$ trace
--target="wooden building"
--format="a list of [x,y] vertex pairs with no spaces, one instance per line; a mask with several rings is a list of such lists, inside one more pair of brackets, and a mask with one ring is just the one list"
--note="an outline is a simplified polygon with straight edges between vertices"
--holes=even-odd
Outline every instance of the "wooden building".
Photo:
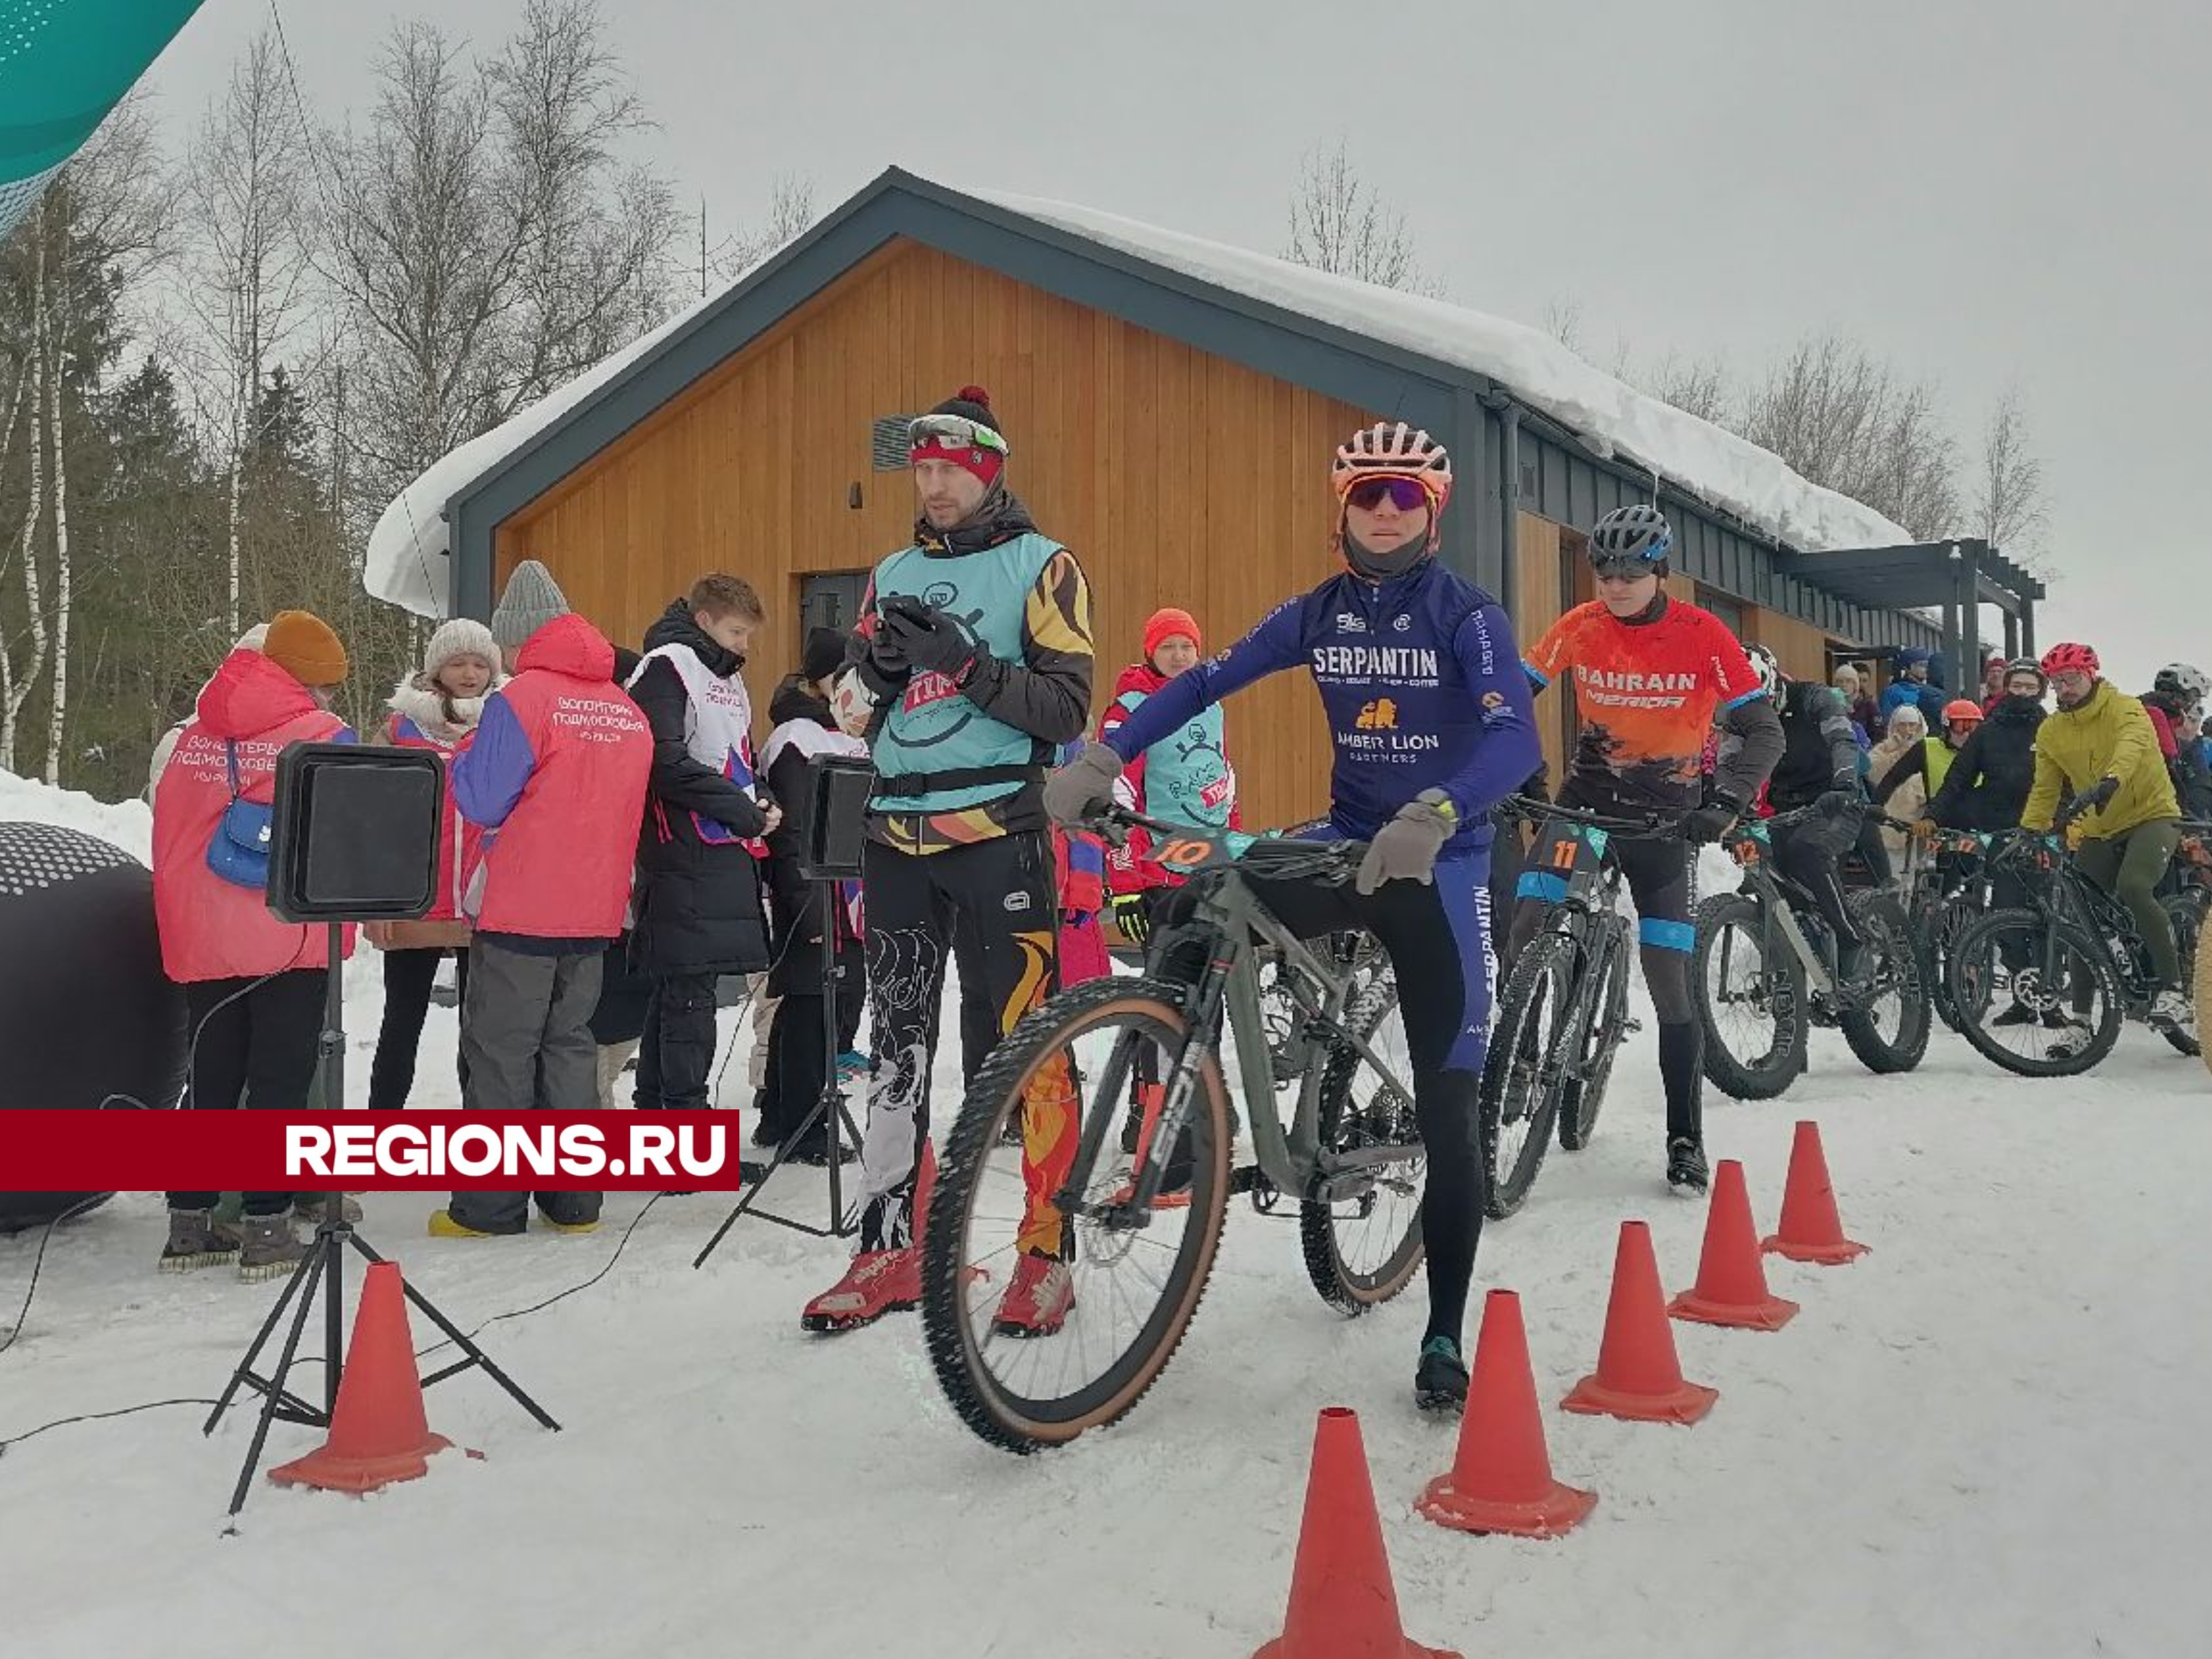
[[[988,387],[1012,445],[1008,480],[1046,532],[1077,550],[1093,585],[1100,704],[1155,607],[1178,604],[1200,617],[1209,649],[1228,643],[1278,601],[1333,573],[1328,456],[1357,426],[1389,416],[1425,426],[1453,449],[1456,483],[1443,556],[1503,599],[1525,640],[1589,592],[1581,532],[1613,506],[1656,498],[1678,528],[1674,588],[1777,648],[1793,673],[1824,675],[1833,659],[1943,641],[1940,625],[1820,578],[1824,560],[1711,503],[1698,477],[1657,477],[1465,358],[1341,320],[1360,286],[1136,225],[960,194],[893,169],[742,281],[528,416],[528,436],[459,451],[410,525],[430,521],[429,544],[407,549],[418,567],[438,558],[452,612],[483,617],[517,561],[543,560],[580,611],[629,641],[699,572],[726,569],[754,580],[773,615],[748,672],[757,698],[793,663],[806,626],[851,623],[866,573],[912,536],[904,422],[970,381]],[[1235,700],[1228,726],[1250,824],[1287,822],[1323,804],[1328,738],[1311,685],[1287,674]],[[1571,738],[1564,698],[1540,703],[1551,759]]]

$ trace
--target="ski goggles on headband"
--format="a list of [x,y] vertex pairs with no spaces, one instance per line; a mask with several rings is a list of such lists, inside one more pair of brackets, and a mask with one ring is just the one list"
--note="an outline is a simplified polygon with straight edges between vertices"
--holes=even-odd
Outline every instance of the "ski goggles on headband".
[[916,417],[908,426],[909,449],[915,451],[931,448],[953,450],[981,448],[1006,456],[1010,452],[1006,441],[997,431],[968,417],[949,414],[934,414]]
[[1410,513],[1429,505],[1431,498],[1425,486],[1413,478],[1403,477],[1364,478],[1351,486],[1345,495],[1348,504],[1366,512],[1377,509],[1386,499],[1401,513]]

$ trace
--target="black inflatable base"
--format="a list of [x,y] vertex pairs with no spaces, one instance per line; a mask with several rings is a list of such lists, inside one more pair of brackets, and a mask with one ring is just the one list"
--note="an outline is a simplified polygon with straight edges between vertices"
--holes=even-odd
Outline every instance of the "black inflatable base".
[[43,1226],[74,1211],[80,1214],[94,1210],[115,1195],[111,1193],[0,1193],[0,1234],[9,1234]]

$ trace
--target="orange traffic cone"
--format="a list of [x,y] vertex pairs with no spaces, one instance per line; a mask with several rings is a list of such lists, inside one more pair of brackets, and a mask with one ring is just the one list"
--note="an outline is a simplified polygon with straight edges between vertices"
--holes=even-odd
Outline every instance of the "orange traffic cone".
[[400,1269],[397,1262],[378,1261],[368,1269],[325,1444],[314,1452],[270,1471],[270,1479],[279,1483],[361,1493],[425,1474],[429,1455],[452,1447],[449,1439],[428,1431],[405,1308]]
[[1357,1415],[1346,1407],[1328,1407],[1320,1412],[1284,1633],[1259,1650],[1254,1659],[1462,1659],[1459,1654],[1413,1643],[1403,1632]]
[[1516,1292],[1494,1289],[1487,1293],[1455,1460],[1451,1471],[1430,1482],[1415,1505],[1424,1516],[1441,1525],[1467,1531],[1548,1538],[1563,1534],[1588,1516],[1596,1502],[1595,1493],[1564,1486],[1552,1477],[1519,1301]]
[[1668,1310],[1674,1318],[1726,1327],[1769,1331],[1779,1329],[1799,1311],[1797,1304],[1770,1295],[1765,1285],[1756,1231],[1741,1161],[1729,1159],[1717,1164],[1698,1279],[1694,1288],[1674,1297]]
[[1648,1223],[1626,1220],[1621,1226],[1607,1316],[1596,1372],[1581,1380],[1561,1403],[1566,1411],[1587,1414],[1604,1414],[1633,1421],[1661,1421],[1687,1425],[1703,1419],[1716,1401],[1718,1391],[1683,1379],[1672,1334]]
[[1778,1233],[1764,1240],[1763,1249],[1796,1261],[1832,1266],[1847,1262],[1865,1253],[1869,1247],[1844,1237],[1816,1122],[1801,1120],[1796,1125]]

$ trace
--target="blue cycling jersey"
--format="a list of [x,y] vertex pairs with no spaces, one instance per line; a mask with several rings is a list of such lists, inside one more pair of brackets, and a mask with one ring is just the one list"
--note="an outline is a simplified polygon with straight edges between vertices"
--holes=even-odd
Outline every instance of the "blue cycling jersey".
[[1506,615],[1491,597],[1431,557],[1407,574],[1377,585],[1346,573],[1279,606],[1225,653],[1170,680],[1104,739],[1126,763],[1245,684],[1303,665],[1316,680],[1332,730],[1331,825],[1346,838],[1367,840],[1402,806],[1429,789],[1443,791],[1461,820],[1448,854],[1486,848],[1492,836],[1488,811],[1534,773],[1541,759],[1528,685]]

